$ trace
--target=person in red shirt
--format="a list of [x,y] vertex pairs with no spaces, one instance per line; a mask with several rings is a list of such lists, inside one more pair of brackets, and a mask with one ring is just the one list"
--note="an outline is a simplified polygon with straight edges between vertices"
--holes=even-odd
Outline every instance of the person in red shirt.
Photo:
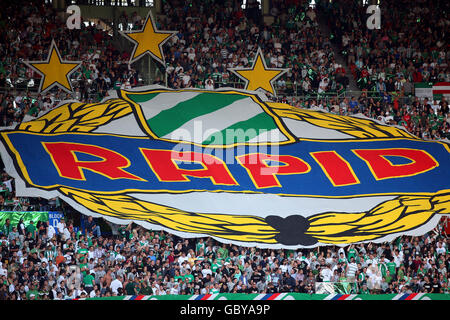
[[399,109],[399,104],[398,97],[395,97],[394,101],[393,102],[393,107],[395,111],[398,111]]
[[363,78],[368,77],[369,73],[368,73],[367,69],[362,69],[361,72],[361,77]]
[[419,255],[420,254],[416,254],[415,259],[414,257],[412,267],[415,272],[417,272],[418,269],[422,262]]
[[421,72],[417,70],[415,72],[414,70],[413,77],[413,82],[421,82],[423,81],[423,77]]
[[411,120],[411,115],[410,117],[409,113],[405,113],[402,118],[408,125],[409,127]]

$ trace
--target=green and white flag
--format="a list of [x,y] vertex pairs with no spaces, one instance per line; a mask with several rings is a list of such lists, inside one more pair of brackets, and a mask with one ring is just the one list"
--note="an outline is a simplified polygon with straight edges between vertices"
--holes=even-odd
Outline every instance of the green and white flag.
[[450,95],[450,83],[446,82],[441,82],[433,84],[432,82],[423,82],[421,83],[416,83],[415,86],[415,96],[421,98],[427,98],[433,100],[441,100],[443,96],[447,96],[447,99]]
[[173,141],[191,142],[206,145],[228,145],[236,143],[260,142],[279,142],[287,140],[286,136],[279,130],[274,118],[269,115],[261,102],[256,99],[254,95],[249,95],[232,92],[216,92],[201,90],[183,91],[174,96],[173,92],[166,90],[158,90],[148,93],[126,92],[126,97],[142,107],[142,112],[150,130],[156,137]]

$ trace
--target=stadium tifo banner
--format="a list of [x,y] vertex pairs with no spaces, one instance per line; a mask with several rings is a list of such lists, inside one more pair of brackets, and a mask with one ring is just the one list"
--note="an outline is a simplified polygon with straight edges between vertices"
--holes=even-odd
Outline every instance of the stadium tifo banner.
[[100,298],[88,298],[74,299],[77,300],[194,300],[198,301],[211,300],[258,300],[262,301],[281,300],[450,300],[450,294],[444,294],[407,293],[399,294],[382,294],[378,295],[366,294],[313,294],[291,293],[256,294],[230,294],[224,293],[222,294],[186,295],[174,295],[152,296],[137,295],[135,296],[116,296]]
[[212,91],[196,89],[174,90],[158,87],[148,87],[135,90],[119,90],[116,96],[95,104],[66,102],[42,115],[1,132],[1,154],[9,174],[15,178],[17,194],[23,196],[60,197],[82,213],[107,219],[118,224],[133,222],[154,230],[163,229],[184,238],[210,236],[222,242],[250,246],[277,248],[293,248],[372,241],[383,242],[404,234],[420,235],[434,228],[442,216],[450,214],[450,147],[445,141],[422,141],[399,127],[388,126],[364,117],[339,116],[319,110],[301,109],[284,104],[270,102],[255,92],[227,89]]
[[415,86],[415,96],[418,97],[423,98],[427,98],[431,100],[441,100],[443,96],[448,97],[450,97],[450,82],[440,82],[435,84],[431,83],[416,83]]

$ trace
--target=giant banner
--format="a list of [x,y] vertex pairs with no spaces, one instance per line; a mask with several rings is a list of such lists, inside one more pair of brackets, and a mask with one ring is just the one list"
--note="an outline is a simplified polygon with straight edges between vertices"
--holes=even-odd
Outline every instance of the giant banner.
[[133,90],[119,90],[116,95],[100,103],[90,104],[68,101],[38,117],[1,131],[1,154],[8,173],[15,178],[17,193],[22,196],[59,197],[84,214],[105,218],[114,223],[125,224],[132,221],[148,228],[165,230],[183,237],[211,236],[222,242],[251,246],[278,248],[292,248],[371,241],[387,241],[404,234],[420,235],[434,228],[441,217],[450,213],[450,146],[445,141],[423,141],[399,127],[388,126],[364,117],[341,116],[317,110],[295,108],[285,104],[268,102],[265,97],[253,91],[226,89],[215,91],[195,89],[173,90],[160,87],[149,87]]

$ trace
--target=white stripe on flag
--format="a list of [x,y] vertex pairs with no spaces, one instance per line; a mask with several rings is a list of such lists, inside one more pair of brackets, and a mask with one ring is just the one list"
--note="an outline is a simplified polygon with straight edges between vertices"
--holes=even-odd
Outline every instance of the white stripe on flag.
[[261,133],[257,136],[253,138],[248,141],[250,143],[258,143],[271,142],[275,142],[286,141],[287,139],[284,134],[281,133],[279,129],[273,129],[269,131],[265,131]]
[[450,91],[450,86],[434,86],[432,87],[434,92],[434,90],[445,90]]
[[212,294],[207,300],[213,300],[218,296],[217,292],[216,294]]
[[[184,136],[188,132],[191,137],[190,142],[200,143],[206,139],[212,134],[220,131],[234,124],[251,118],[263,112],[262,108],[249,97],[234,102],[227,106],[213,112],[195,118],[187,122],[180,127],[164,136],[162,138],[171,138],[174,140],[180,140],[179,138]],[[186,141],[186,138],[181,140]]]
[[152,99],[148,101],[144,102],[138,102],[142,106],[142,110],[146,119],[150,119],[158,114],[162,111],[170,109],[179,103],[189,100],[200,94],[199,92],[188,92],[176,93],[168,92],[160,93]]
[[416,296],[411,299],[412,300],[420,300],[421,297],[425,295],[425,293],[418,293]]
[[252,300],[261,300],[262,298],[266,296],[266,294],[259,294]]
[[278,295],[274,300],[282,300],[282,298],[283,298],[288,294],[286,293],[282,293]]

